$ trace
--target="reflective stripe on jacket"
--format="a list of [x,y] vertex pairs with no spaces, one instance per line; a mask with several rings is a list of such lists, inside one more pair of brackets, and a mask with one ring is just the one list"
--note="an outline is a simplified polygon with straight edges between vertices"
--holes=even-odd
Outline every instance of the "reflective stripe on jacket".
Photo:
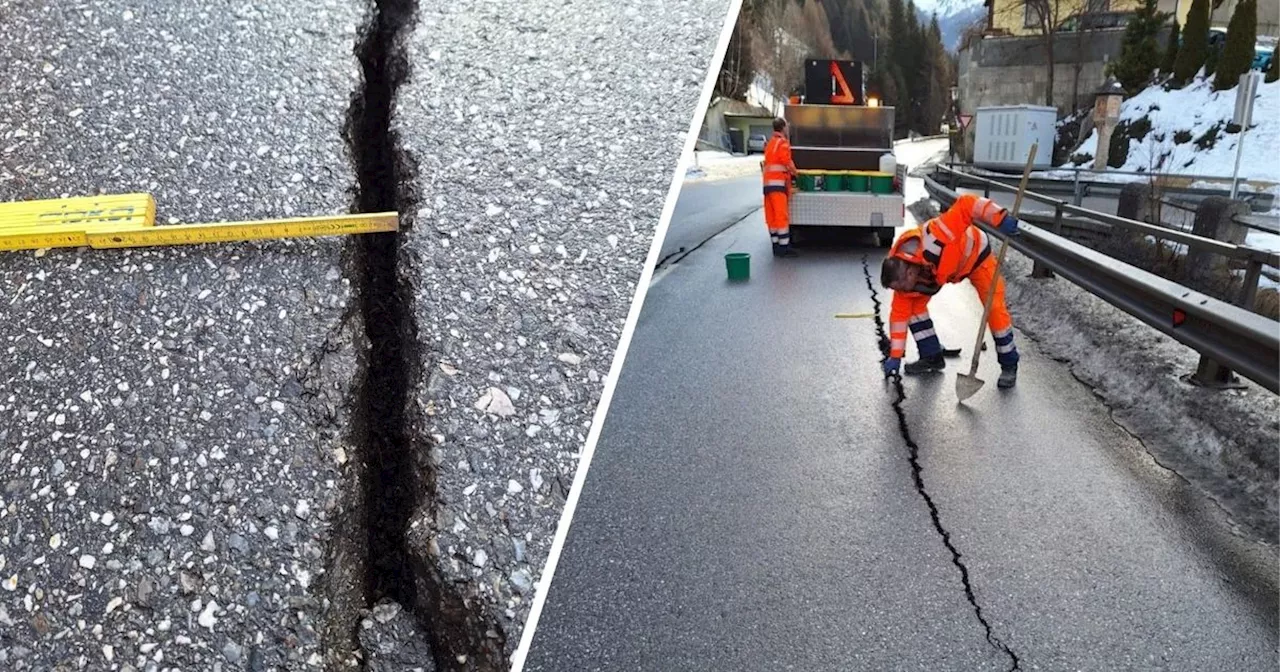
[[1005,213],[1004,209],[989,199],[965,193],[959,197],[947,211],[928,221],[920,227],[922,248],[919,253],[913,254],[900,253],[895,255],[916,263],[925,263],[934,269],[938,285],[963,280],[991,254],[991,238],[973,223],[981,222],[993,227],[998,225]]
[[779,192],[790,193],[790,173],[787,167],[792,163],[791,147],[785,135],[779,132],[775,132],[766,145],[764,153],[763,186],[763,193]]

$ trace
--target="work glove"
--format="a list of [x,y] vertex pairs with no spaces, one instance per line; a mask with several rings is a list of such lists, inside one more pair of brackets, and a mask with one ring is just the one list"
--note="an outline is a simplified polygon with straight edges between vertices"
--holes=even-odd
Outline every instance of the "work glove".
[[898,374],[901,362],[901,358],[890,357],[883,361],[883,369],[886,378]]
[[1012,214],[1006,213],[999,224],[997,228],[999,231],[1009,236],[1017,236],[1019,233],[1019,221]]

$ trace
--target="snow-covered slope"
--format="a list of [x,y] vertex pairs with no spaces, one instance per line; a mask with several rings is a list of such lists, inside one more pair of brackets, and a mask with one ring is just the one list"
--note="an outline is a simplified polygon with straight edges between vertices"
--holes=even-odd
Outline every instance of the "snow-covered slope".
[[[1122,103],[1120,123],[1136,124],[1145,118],[1150,121],[1150,130],[1141,140],[1129,139],[1127,159],[1121,170],[1143,171],[1229,177],[1232,173],[1241,134],[1225,132],[1233,116],[1236,94],[1235,89],[1215,93],[1209,80],[1201,79],[1183,89],[1166,91],[1162,86],[1153,86]],[[1252,126],[1245,135],[1239,175],[1245,179],[1280,183],[1280,164],[1275,155],[1276,148],[1280,147],[1280,82],[1262,83],[1255,104]],[[1096,129],[1082,144],[1077,153],[1092,156],[1097,153],[1097,134]],[[1091,165],[1091,161],[1078,164],[1082,166]]]

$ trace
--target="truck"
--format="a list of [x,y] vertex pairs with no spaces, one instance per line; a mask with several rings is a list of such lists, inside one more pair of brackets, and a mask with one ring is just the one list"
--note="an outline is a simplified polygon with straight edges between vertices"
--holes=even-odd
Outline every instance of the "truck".
[[791,227],[836,227],[873,229],[878,245],[889,248],[905,218],[904,187],[907,167],[898,164],[893,152],[894,108],[880,105],[878,100],[867,95],[862,64],[856,61],[806,58],[803,93],[790,98],[783,115],[788,124],[793,160],[799,174],[789,203]]

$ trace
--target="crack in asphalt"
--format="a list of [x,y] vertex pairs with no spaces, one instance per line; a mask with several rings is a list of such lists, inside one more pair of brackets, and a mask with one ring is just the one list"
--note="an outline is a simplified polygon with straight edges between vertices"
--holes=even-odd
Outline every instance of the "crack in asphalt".
[[724,226],[705,238],[696,245],[691,248],[681,247],[658,260],[654,267],[655,272],[662,269],[674,257],[679,257],[670,262],[671,266],[679,263],[685,258],[700,248],[708,242],[754,214],[762,208],[756,207],[740,217],[737,217]]
[[358,516],[364,531],[363,601],[368,609],[386,598],[398,603],[425,634],[429,647],[436,670],[501,670],[501,640],[433,560],[430,545],[411,539],[410,526],[416,514],[434,520],[436,475],[431,465],[429,442],[415,424],[415,390],[424,370],[415,317],[414,286],[400,274],[399,254],[416,210],[417,165],[393,128],[394,106],[398,89],[408,78],[411,68],[404,44],[416,23],[417,0],[375,0],[354,49],[362,71],[362,83],[353,93],[344,131],[359,183],[351,209],[352,213],[401,212],[399,231],[359,236],[353,243],[359,306],[368,343],[360,379],[355,435],[360,443],[363,473]]
[[[950,553],[952,561],[959,571],[965,595],[972,608],[977,619],[984,628],[986,641],[993,647],[1001,651],[1010,659],[1011,665],[1009,672],[1020,670],[1020,659],[1011,648],[994,635],[992,627],[985,617],[973,589],[968,568],[963,561],[961,553],[951,540],[951,536],[941,522],[939,509],[927,491],[923,480],[918,445],[911,436],[903,405],[906,398],[905,389],[900,376],[896,375],[891,379],[895,395],[892,405],[898,420],[900,433],[909,450],[909,457],[915,488],[926,504],[935,530]],[[874,307],[874,317],[878,338],[878,345],[881,352],[881,362],[888,358],[890,343],[881,314],[882,303],[870,273],[868,261],[865,256],[862,261],[864,275]]]
[[[413,375],[422,369],[417,349],[411,290],[399,277],[398,252],[407,226],[399,231],[366,235],[356,241],[360,308],[369,347],[359,394],[360,435],[364,454],[363,503],[368,559],[364,590],[368,607],[387,596],[412,613],[418,604],[417,588],[405,533],[423,485],[406,419]],[[396,91],[409,70],[399,40],[415,10],[412,0],[380,1],[371,11],[355,50],[362,69],[363,83],[353,94],[345,131],[357,173],[358,187],[353,213],[413,211],[413,165],[391,128],[391,114]]]

